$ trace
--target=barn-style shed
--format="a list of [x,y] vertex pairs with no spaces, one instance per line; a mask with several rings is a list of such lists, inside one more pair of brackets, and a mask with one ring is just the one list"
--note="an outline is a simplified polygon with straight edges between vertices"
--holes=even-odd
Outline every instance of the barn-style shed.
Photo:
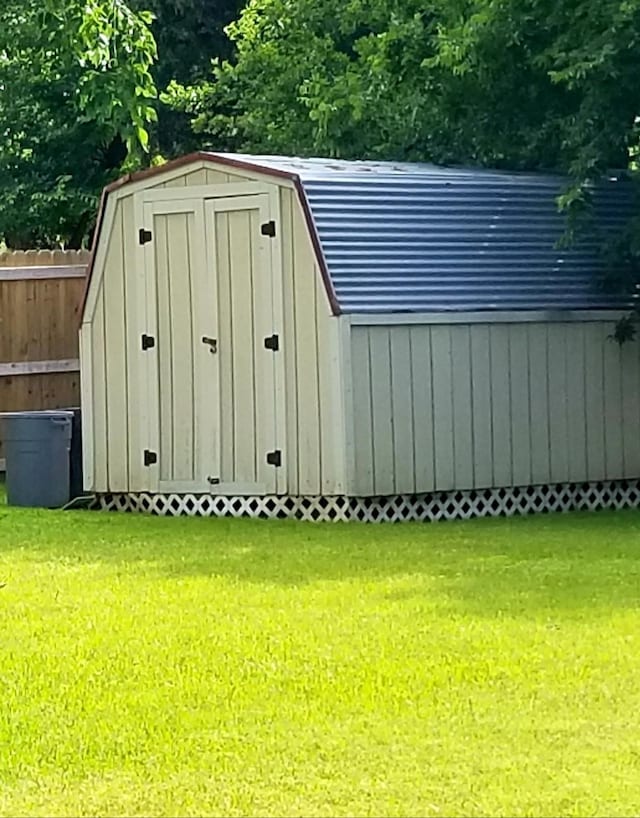
[[636,502],[640,475],[640,353],[636,342],[620,347],[608,338],[625,303],[597,289],[599,233],[616,229],[629,211],[625,180],[611,178],[596,192],[596,222],[589,238],[566,250],[557,247],[565,225],[554,204],[564,180],[552,177],[378,162],[349,162],[199,153],[120,180],[105,191],[96,234],[80,334],[85,486],[105,507],[150,509],[167,512],[295,515],[336,518],[434,518]]

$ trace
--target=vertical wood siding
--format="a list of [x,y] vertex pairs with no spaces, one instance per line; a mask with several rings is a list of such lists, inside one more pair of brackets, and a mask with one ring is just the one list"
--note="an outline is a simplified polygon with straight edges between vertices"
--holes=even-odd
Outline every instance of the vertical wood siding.
[[184,187],[189,187],[207,185],[217,185],[229,183],[245,181],[248,177],[241,174],[236,174],[210,168],[201,168],[183,173],[167,181],[163,181],[161,176],[157,177],[156,181],[151,180],[148,187],[152,189]]
[[351,335],[353,407],[354,477],[349,492],[358,495],[424,492],[440,490],[640,477],[640,345],[635,342],[620,349],[609,337],[613,324],[602,322],[506,324],[352,326]]
[[125,388],[126,406],[126,425],[121,426],[125,436],[124,445],[127,452],[128,470],[128,486],[133,485],[146,487],[145,482],[148,478],[141,454],[146,445],[148,426],[145,412],[146,398],[146,383],[141,374],[144,354],[141,348],[141,335],[146,331],[146,316],[144,299],[145,283],[143,265],[135,262],[140,247],[137,242],[136,219],[133,196],[128,196],[120,201],[120,214],[122,221],[122,245],[120,254],[122,274],[124,281],[124,301],[120,308],[124,315],[126,335],[125,343],[126,377],[120,381],[120,388]]
[[215,212],[215,267],[217,282],[217,301],[220,320],[218,361],[219,365],[219,408],[221,452],[220,476],[223,483],[271,485],[274,481],[273,468],[265,462],[266,452],[274,448],[274,424],[275,398],[273,388],[273,353],[265,351],[264,338],[273,332],[273,314],[269,276],[270,269],[264,262],[265,246],[260,234],[261,211],[257,202],[255,208]]
[[82,325],[81,372],[83,407],[83,444],[86,465],[91,468],[84,475],[85,489],[96,491],[126,491],[132,483],[143,486],[142,452],[144,431],[143,409],[144,405],[144,382],[141,375],[138,353],[144,323],[140,319],[141,306],[137,277],[140,273],[135,264],[135,225],[132,196],[118,202],[115,212],[104,263],[104,274],[97,291],[93,319]]
[[122,207],[117,212],[111,239],[113,250],[106,258],[105,277],[111,285],[103,289],[105,369],[106,374],[107,426],[107,457],[110,469],[109,478],[113,486],[128,486],[128,417],[126,356],[125,279],[122,258],[123,227],[122,218]]
[[286,377],[287,460],[289,468],[288,494],[343,494],[346,487],[345,462],[345,424],[342,394],[342,358],[340,350],[340,322],[332,315],[320,272],[317,267],[311,242],[301,208],[291,189],[280,188],[280,203],[282,230],[283,282],[284,311],[283,350],[285,355]]
[[[109,462],[109,420],[107,400],[106,341],[105,310],[104,287],[100,287],[92,324],[91,353],[90,367],[92,376],[93,390],[92,418],[94,451],[93,490],[98,491],[108,491],[110,487],[110,469],[118,468],[120,464]],[[115,434],[124,435],[123,426],[118,427],[117,418],[111,417],[111,431]],[[109,390],[117,388],[119,384],[109,384]]]
[[190,481],[194,479],[194,401],[193,320],[194,308],[191,296],[192,271],[189,262],[189,241],[190,213],[157,215],[154,220],[154,243],[158,318],[157,341],[159,373],[160,427],[160,481]]

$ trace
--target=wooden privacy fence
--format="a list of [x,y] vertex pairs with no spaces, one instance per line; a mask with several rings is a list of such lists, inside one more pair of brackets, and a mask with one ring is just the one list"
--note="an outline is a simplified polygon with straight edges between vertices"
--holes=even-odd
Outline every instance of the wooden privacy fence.
[[[78,338],[79,316],[84,291],[86,270],[89,254],[85,251],[18,251],[0,253],[0,411],[11,411],[67,408],[79,405],[79,365]],[[0,470],[4,465],[2,430],[0,425]]]

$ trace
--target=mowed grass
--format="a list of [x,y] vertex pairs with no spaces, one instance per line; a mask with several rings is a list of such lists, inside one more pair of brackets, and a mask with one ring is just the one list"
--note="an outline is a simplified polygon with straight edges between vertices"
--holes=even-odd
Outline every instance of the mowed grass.
[[640,806],[640,515],[632,512],[573,515],[452,524],[377,526],[159,518],[79,512],[21,511],[0,507],[0,697],[0,815],[484,816],[639,815]]

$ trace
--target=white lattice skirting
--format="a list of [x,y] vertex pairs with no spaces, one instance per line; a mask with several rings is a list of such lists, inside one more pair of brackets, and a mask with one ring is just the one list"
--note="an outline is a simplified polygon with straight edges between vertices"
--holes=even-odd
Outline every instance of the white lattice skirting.
[[289,518],[312,521],[355,521],[374,522],[433,521],[508,516],[576,510],[591,510],[633,508],[640,506],[640,480],[622,481],[549,485],[431,493],[425,495],[361,498],[339,497],[229,497],[194,494],[98,494],[94,507],[106,510],[149,513],[157,515],[220,516],[282,519]]

